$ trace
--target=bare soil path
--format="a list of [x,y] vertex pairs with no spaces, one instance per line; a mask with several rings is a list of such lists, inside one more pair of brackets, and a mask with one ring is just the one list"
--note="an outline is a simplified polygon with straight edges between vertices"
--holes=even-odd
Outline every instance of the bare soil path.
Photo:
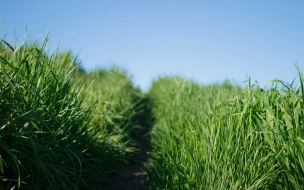
[[144,181],[143,176],[145,173],[144,168],[144,164],[148,161],[149,157],[150,145],[150,140],[147,134],[146,134],[139,138],[138,142],[139,146],[139,150],[136,153],[136,163],[128,167],[123,171],[121,172],[122,180],[117,184],[113,185],[113,190],[140,190],[144,189],[143,185]]
[[153,122],[149,100],[147,97],[142,99],[142,105],[143,103],[142,111],[140,115],[138,115],[137,121],[139,125],[143,127],[142,129],[139,129],[135,139],[136,139],[138,145],[138,149],[135,153],[135,162],[126,168],[120,174],[121,178],[117,184],[113,185],[112,190],[140,190],[144,189],[144,177],[143,177],[145,173],[144,166],[148,161],[150,157],[151,146],[149,132],[153,124]]

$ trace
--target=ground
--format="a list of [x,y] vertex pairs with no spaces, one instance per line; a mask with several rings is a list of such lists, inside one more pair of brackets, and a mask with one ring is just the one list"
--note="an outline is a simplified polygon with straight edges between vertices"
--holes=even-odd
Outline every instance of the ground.
[[138,140],[139,149],[136,152],[136,163],[128,167],[123,171],[121,173],[122,179],[117,184],[113,185],[112,189],[115,190],[142,190],[143,188],[144,179],[143,178],[143,174],[145,174],[144,168],[144,164],[147,162],[150,157],[150,140],[147,134],[146,135],[142,135]]

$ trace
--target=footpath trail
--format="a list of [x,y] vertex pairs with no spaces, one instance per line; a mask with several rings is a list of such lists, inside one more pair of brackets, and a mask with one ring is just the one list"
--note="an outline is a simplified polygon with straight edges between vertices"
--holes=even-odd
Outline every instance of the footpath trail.
[[123,171],[121,173],[122,178],[121,181],[113,186],[113,190],[141,190],[144,188],[143,185],[144,181],[143,176],[145,173],[144,169],[144,165],[148,160],[150,156],[149,152],[150,150],[150,140],[148,136],[148,134],[144,135],[138,139],[139,148],[137,152],[136,153],[136,163],[128,167]]
[[138,145],[138,149],[135,153],[135,162],[131,165],[125,168],[120,174],[121,178],[117,184],[113,185],[112,190],[140,190],[144,189],[144,177],[143,177],[145,173],[144,166],[148,161],[150,157],[151,145],[149,133],[153,123],[153,121],[151,113],[151,109],[149,105],[149,100],[147,97],[142,99],[143,108],[142,113],[138,116],[137,120],[142,128],[138,132],[136,140]]

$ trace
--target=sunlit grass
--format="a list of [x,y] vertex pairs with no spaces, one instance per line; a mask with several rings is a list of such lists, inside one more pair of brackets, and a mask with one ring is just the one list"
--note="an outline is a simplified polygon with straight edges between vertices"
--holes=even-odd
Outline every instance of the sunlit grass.
[[[152,133],[153,161],[147,166],[148,172],[148,180],[151,189],[291,189],[302,189],[304,184],[303,165],[304,142],[303,123],[303,98],[301,88],[297,89],[291,85],[283,83],[283,88],[278,88],[275,82],[270,90],[265,90],[256,85],[250,85],[246,90],[230,84],[202,86],[177,78],[161,78],[154,82],[149,94],[152,102],[153,114],[156,120]],[[300,70],[301,82],[303,78]]]

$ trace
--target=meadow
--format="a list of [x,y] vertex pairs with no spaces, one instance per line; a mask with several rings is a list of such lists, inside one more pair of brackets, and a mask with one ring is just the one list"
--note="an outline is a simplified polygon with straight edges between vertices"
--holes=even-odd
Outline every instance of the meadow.
[[121,172],[131,165],[137,162],[136,152],[140,148],[138,139],[148,132],[151,140],[151,157],[145,164],[144,181],[142,189],[294,189],[301,189],[304,185],[304,81],[302,73],[298,67],[300,88],[293,82],[289,84],[276,79],[270,88],[264,89],[248,80],[248,86],[244,88],[226,81],[220,84],[203,85],[178,77],[161,77],[154,81],[150,90],[143,94],[133,83],[127,72],[118,68],[100,69],[87,73],[80,67],[76,57],[69,52],[54,51],[51,55],[46,53],[48,38],[42,43],[25,41],[19,45],[12,45],[3,38],[0,43],[0,189],[115,189],[115,184],[121,182]]
[[152,137],[153,159],[148,165],[147,189],[303,189],[304,183],[304,141],[303,78],[303,74],[299,71],[301,87],[297,88],[293,84],[287,84],[278,80],[274,81],[271,89],[262,89],[256,84],[252,84],[248,80],[248,87],[244,89],[237,85],[233,85],[226,81],[222,84],[217,84],[205,86],[176,77],[166,77],[156,80],[149,91],[149,95],[152,106],[152,113],[155,119],[155,123],[151,132]]
[[119,180],[119,172],[127,165],[134,161],[134,152],[136,148],[135,140],[141,129],[138,117],[141,113],[142,96],[137,88],[133,87],[130,77],[122,70],[115,68],[94,71],[88,74],[83,71],[69,52],[62,53],[56,51],[49,55],[45,54],[48,38],[40,46],[37,41],[30,43],[26,41],[20,45],[14,47],[5,41],[1,39],[0,52],[0,166],[0,189],[101,189],[106,189]]

